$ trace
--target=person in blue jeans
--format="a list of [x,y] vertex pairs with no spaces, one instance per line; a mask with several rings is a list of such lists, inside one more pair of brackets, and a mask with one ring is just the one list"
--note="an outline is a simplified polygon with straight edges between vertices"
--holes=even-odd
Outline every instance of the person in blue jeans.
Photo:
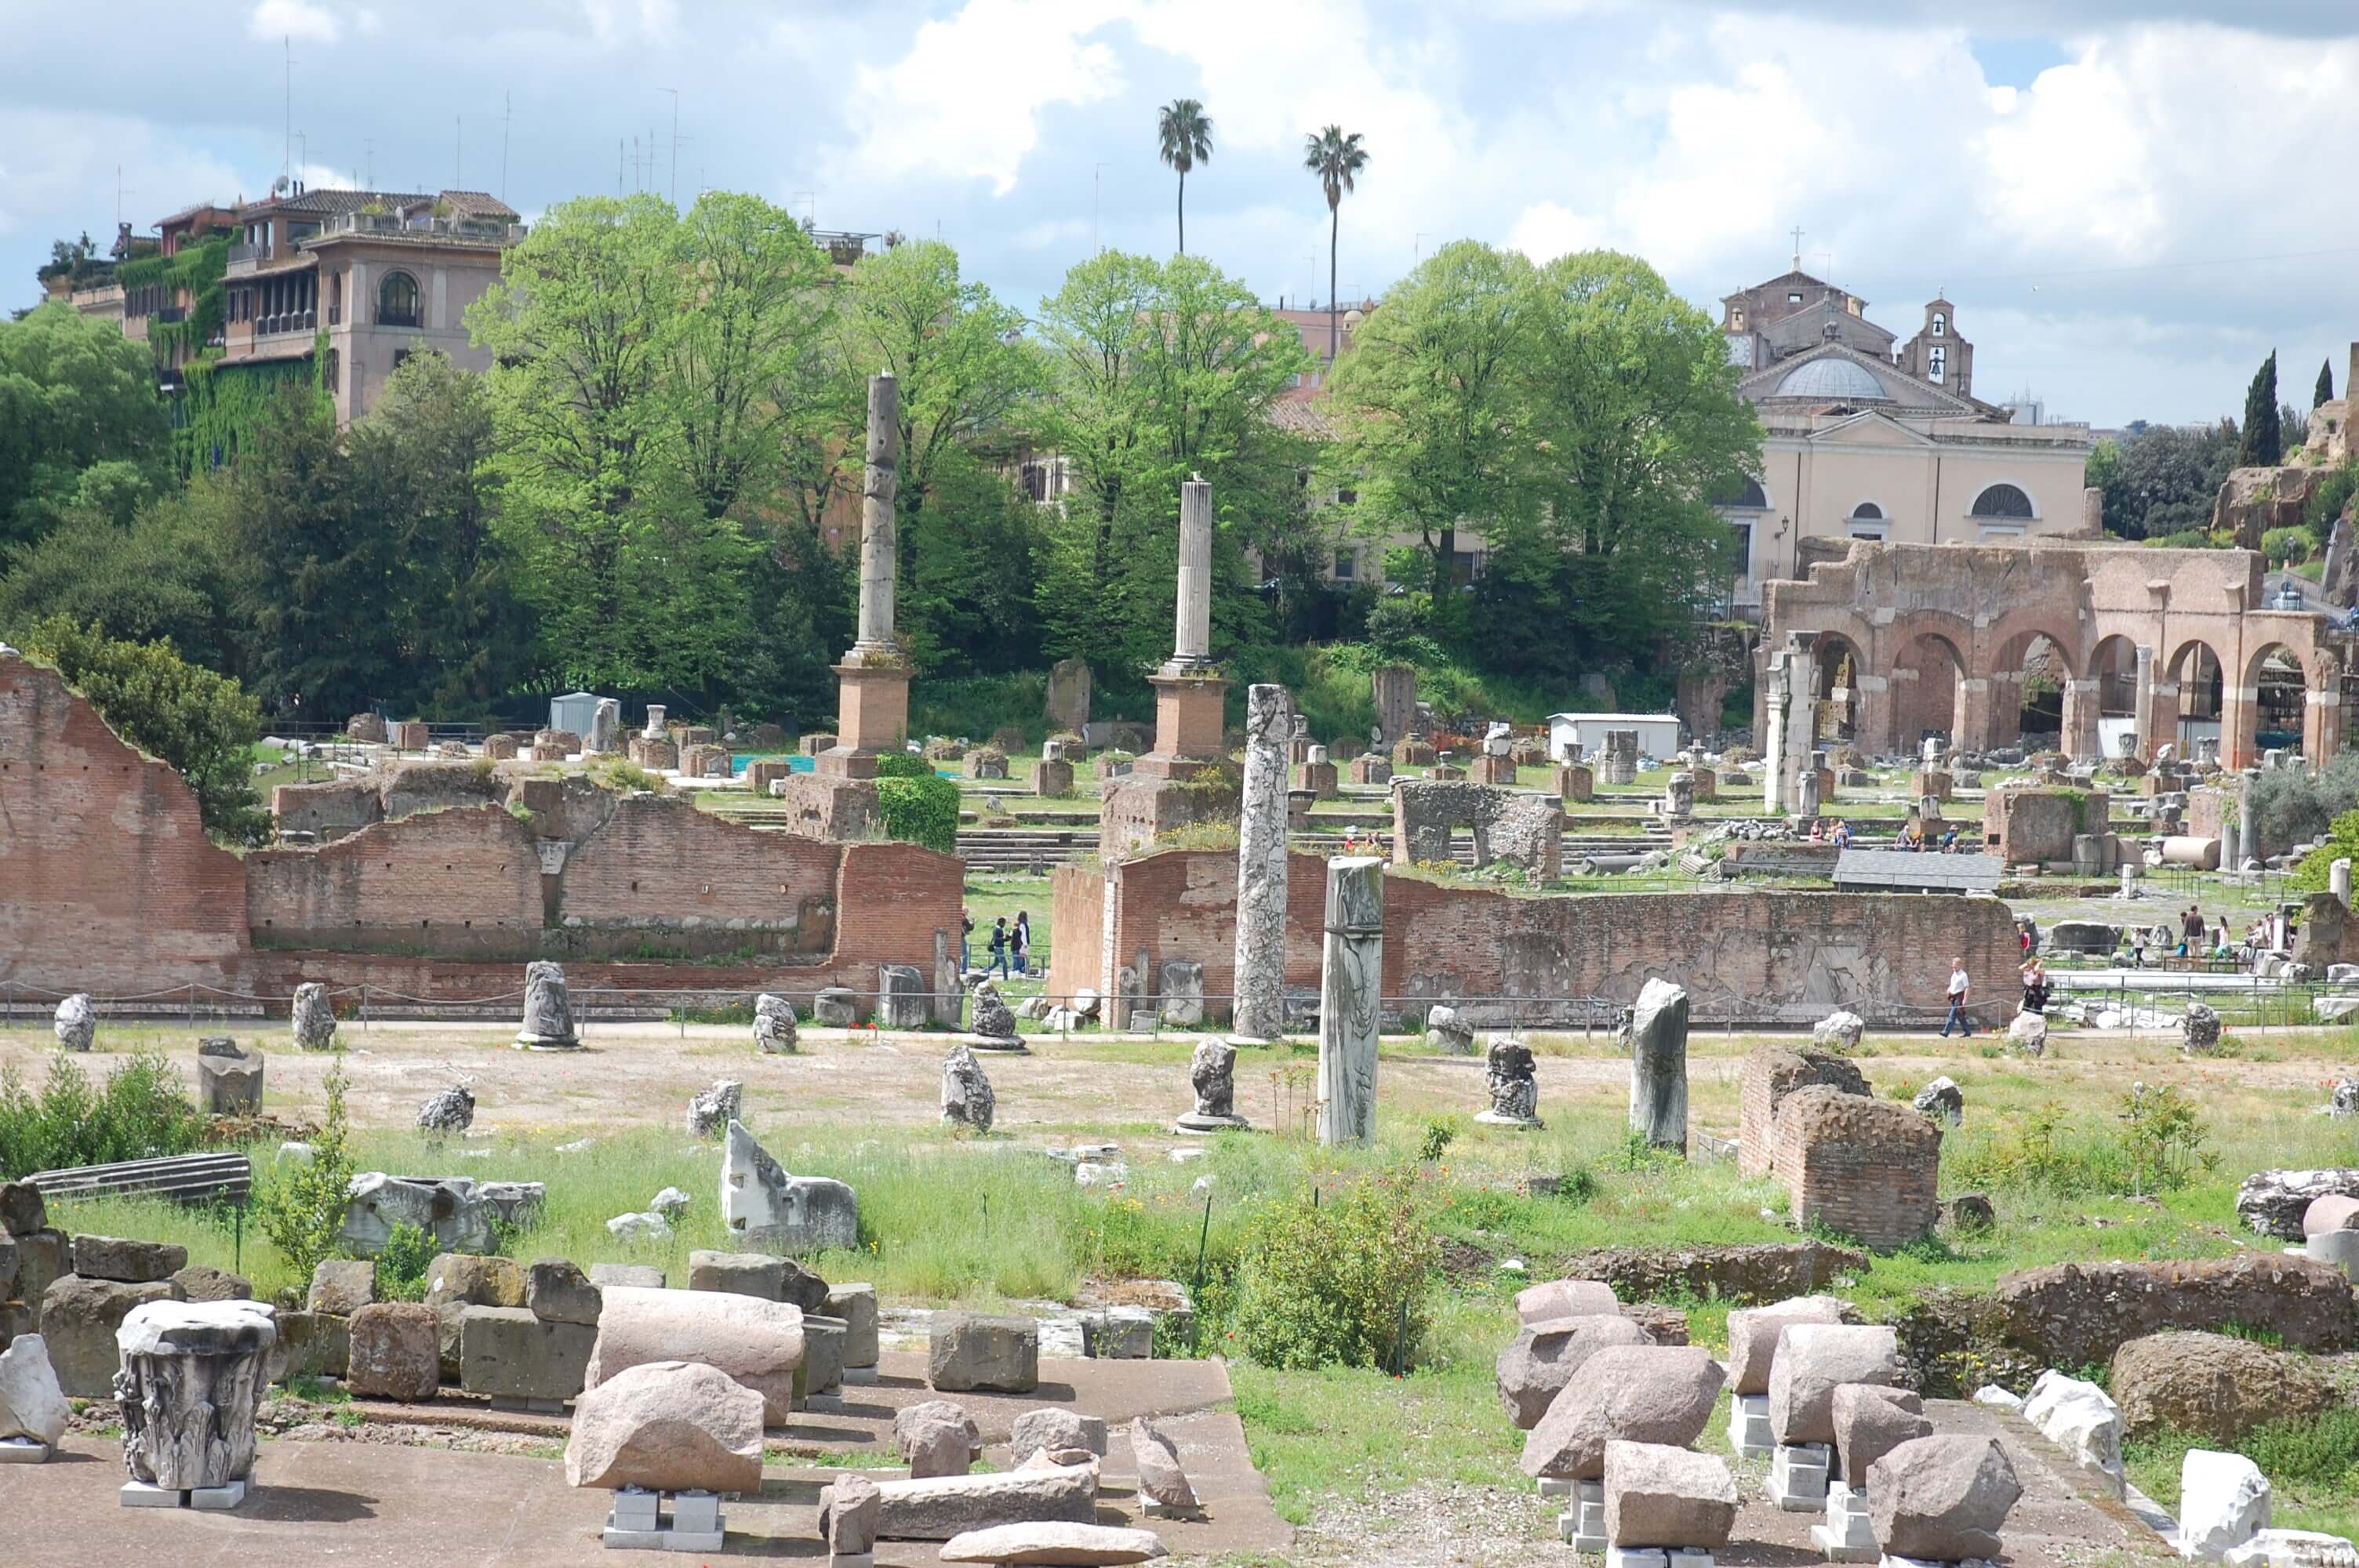
[[1952,1024],[1959,1026],[1965,1037],[1971,1037],[1973,1031],[1970,1018],[1966,1011],[1970,990],[1970,982],[1962,956],[1953,958],[1953,968],[1948,985],[1949,1012],[1940,1034],[1945,1038],[1950,1035]]
[[1011,949],[1015,972],[1029,974],[1028,962],[1031,939],[1027,911],[1019,911],[1011,931]]
[[1010,935],[1006,918],[1002,916],[995,919],[988,939],[987,957],[984,973],[989,974],[995,968],[1004,979],[1009,977],[1009,954]]

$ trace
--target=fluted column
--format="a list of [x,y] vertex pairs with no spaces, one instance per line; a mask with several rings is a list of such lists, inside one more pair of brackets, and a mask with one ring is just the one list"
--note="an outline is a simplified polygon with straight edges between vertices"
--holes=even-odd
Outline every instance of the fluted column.
[[1383,860],[1373,858],[1338,858],[1328,862],[1317,1081],[1319,1141],[1323,1145],[1369,1142],[1375,1132],[1383,946]]

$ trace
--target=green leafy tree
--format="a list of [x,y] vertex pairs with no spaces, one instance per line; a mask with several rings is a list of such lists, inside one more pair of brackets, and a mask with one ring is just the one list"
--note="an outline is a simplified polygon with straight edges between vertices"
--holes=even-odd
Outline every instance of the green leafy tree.
[[1158,147],[1160,158],[1178,173],[1178,252],[1185,255],[1184,196],[1186,177],[1197,164],[1208,162],[1212,154],[1212,124],[1200,101],[1183,97],[1166,105],[1158,112]]
[[527,680],[535,668],[531,619],[516,596],[510,550],[493,527],[493,425],[490,398],[482,377],[460,369],[440,352],[416,353],[394,372],[374,409],[352,428],[344,447],[353,510],[386,544],[384,588],[375,610],[391,633],[385,697],[401,709],[446,714],[485,711],[495,698]]
[[280,389],[230,471],[236,503],[223,516],[223,557],[241,645],[236,669],[257,696],[274,707],[333,719],[390,696],[402,680],[399,639],[388,611],[400,566],[397,543],[382,499],[356,482],[326,403],[300,385]]
[[1247,587],[1244,551],[1276,538],[1299,514],[1301,477],[1311,459],[1303,439],[1272,422],[1272,410],[1311,363],[1298,338],[1245,287],[1200,257],[1151,258],[1110,251],[1076,265],[1042,308],[1038,327],[1045,384],[1038,422],[1042,442],[1068,463],[1072,491],[1062,506],[1044,514],[1039,601],[1050,648],[1131,676],[1168,657],[1180,484],[1193,476],[1211,483],[1215,510],[1213,623],[1217,648],[1257,640],[1264,634],[1261,607]]
[[50,302],[15,320],[0,319],[0,546],[34,544],[74,512],[95,512],[123,523],[142,501],[167,487],[171,474],[172,449],[166,407],[157,390],[154,363],[146,345],[125,340],[116,324],[83,316],[65,304]]
[[2277,356],[2274,351],[2256,372],[2248,389],[2237,461],[2240,467],[2275,467],[2282,460],[2282,436],[2277,392]]
[[2150,539],[2208,526],[2220,485],[2236,462],[2239,442],[2235,424],[2225,419],[2213,426],[2156,427],[2123,438],[2116,446],[2117,463],[2110,472],[2093,481],[2104,487],[2104,521],[2107,530],[2129,539]]
[[1336,366],[1329,384],[1329,407],[1339,435],[1328,452],[1331,476],[1337,484],[1357,484],[1359,528],[1377,537],[1414,533],[1430,557],[1430,580],[1417,586],[1438,594],[1451,584],[1457,530],[1463,521],[1493,524],[1537,503],[1537,454],[1525,376],[1540,341],[1535,270],[1523,255],[1464,240],[1444,246],[1406,276],[1356,330],[1354,352]]
[[168,491],[142,508],[126,525],[94,512],[74,511],[37,544],[10,552],[0,582],[0,628],[19,628],[53,614],[136,643],[168,639],[191,662],[216,670],[231,669],[237,643],[221,549],[225,514],[234,503],[229,484],[203,476],[185,490]]
[[234,681],[188,663],[166,642],[136,643],[109,638],[101,632],[55,616],[25,631],[27,652],[53,665],[125,741],[177,768],[197,799],[206,828],[215,838],[233,844],[257,844],[268,838],[272,827],[252,783],[253,746],[259,734],[259,707]]
[[543,659],[560,679],[591,686],[712,689],[735,667],[748,634],[747,569],[759,552],[733,517],[714,515],[708,503],[739,474],[745,447],[726,433],[712,435],[700,467],[691,443],[676,348],[703,287],[680,260],[679,217],[658,198],[580,198],[552,209],[525,241],[503,253],[501,278],[468,313],[472,337],[495,356],[490,386],[500,534],[523,568],[518,583],[538,617]]
[[2322,362],[2315,386],[2311,406],[2313,409],[2334,397],[2332,363],[2330,360]]
[[[856,480],[863,458],[865,378],[880,370],[895,375],[898,400],[899,460],[897,510],[901,592],[896,606],[904,641],[921,669],[942,654],[929,627],[965,616],[959,580],[919,563],[927,551],[961,547],[955,521],[928,517],[945,489],[971,491],[976,458],[1010,452],[1018,442],[1021,419],[1038,381],[1035,357],[1018,343],[1024,319],[981,285],[962,280],[956,251],[940,242],[916,242],[864,257],[855,265],[838,331],[837,351],[857,400],[836,442],[842,463]],[[977,584],[981,598],[1003,599],[1000,589]]]
[[1369,157],[1359,133],[1345,134],[1339,124],[1332,124],[1306,137],[1304,168],[1318,178],[1331,217],[1331,255],[1329,305],[1331,332],[1328,362],[1331,365],[1338,359],[1339,337],[1336,294],[1337,256],[1340,240],[1340,205],[1343,196],[1354,190],[1356,177],[1364,170]]

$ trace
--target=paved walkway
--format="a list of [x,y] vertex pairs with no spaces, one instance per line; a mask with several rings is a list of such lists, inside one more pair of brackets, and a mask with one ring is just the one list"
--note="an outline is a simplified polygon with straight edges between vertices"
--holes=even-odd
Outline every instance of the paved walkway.
[[[360,1568],[491,1564],[510,1568],[616,1563],[599,1541],[609,1494],[568,1487],[560,1461],[362,1442],[266,1442],[257,1459],[257,1486],[245,1507],[229,1514],[123,1508],[116,1496],[125,1476],[117,1444],[72,1437],[49,1465],[0,1467],[0,1519],[9,1521],[0,1563],[31,1568],[251,1568],[254,1563],[331,1562]],[[1294,1533],[1270,1509],[1266,1486],[1251,1465],[1238,1418],[1214,1407],[1230,1398],[1225,1370],[1218,1362],[1044,1361],[1038,1396],[955,1395],[985,1433],[987,1464],[1009,1467],[1005,1438],[1016,1413],[1049,1402],[1106,1417],[1114,1429],[1098,1501],[1102,1523],[1140,1525],[1135,1471],[1122,1423],[1139,1412],[1158,1414],[1204,1504],[1202,1520],[1153,1522],[1177,1559],[1285,1549]],[[840,1454],[861,1468],[892,1467],[891,1420],[900,1407],[935,1395],[922,1385],[923,1357],[886,1355],[878,1385],[847,1387],[843,1411],[801,1414],[770,1443]],[[824,1561],[817,1532],[817,1498],[832,1469],[769,1465],[761,1493],[728,1505],[726,1557]],[[881,1543],[878,1568],[938,1564],[939,1543]],[[367,1405],[372,1420],[401,1413],[431,1424],[438,1406]]]

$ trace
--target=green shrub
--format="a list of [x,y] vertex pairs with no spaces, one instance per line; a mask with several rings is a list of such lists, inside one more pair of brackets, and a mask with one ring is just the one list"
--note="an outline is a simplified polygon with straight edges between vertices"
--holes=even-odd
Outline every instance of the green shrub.
[[2332,866],[2339,859],[2359,859],[2359,810],[2343,812],[2332,819],[2325,840],[2295,866],[2287,878],[2288,891],[2325,892],[2330,888]]
[[914,843],[948,854],[954,854],[959,814],[959,791],[955,782],[929,775],[922,778],[880,777],[877,781],[879,811],[886,835],[891,838]]
[[1310,1195],[1274,1200],[1252,1217],[1242,1248],[1233,1330],[1249,1357],[1274,1368],[1302,1368],[1336,1365],[1398,1369],[1413,1363],[1432,1320],[1433,1277],[1440,1251],[1427,1222],[1427,1203],[1413,1175],[1361,1177],[1315,1203]]
[[61,1054],[53,1058],[42,1091],[37,1096],[27,1087],[15,1063],[0,1067],[0,1179],[12,1179],[40,1171],[183,1153],[201,1143],[205,1123],[185,1094],[179,1072],[157,1047],[141,1046],[111,1073],[103,1087],[96,1090],[73,1057]]
[[2315,540],[2307,527],[2291,526],[2265,530],[2262,540],[2262,552],[2271,567],[2282,568],[2307,558],[2315,547]]
[[1419,1154],[1420,1162],[1434,1162],[1443,1159],[1451,1143],[1456,1139],[1458,1130],[1450,1117],[1428,1117],[1424,1122]]
[[876,778],[925,779],[939,777],[935,764],[921,755],[900,751],[879,752],[876,761]]
[[427,1283],[427,1273],[439,1249],[433,1238],[418,1227],[403,1221],[395,1223],[375,1260],[375,1285],[379,1300],[422,1301]]
[[312,1158],[283,1167],[265,1189],[255,1206],[256,1223],[299,1280],[309,1281],[318,1263],[337,1252],[353,1166],[349,1149],[345,1100],[347,1079],[341,1058],[325,1079],[326,1107],[321,1131],[311,1140]]

